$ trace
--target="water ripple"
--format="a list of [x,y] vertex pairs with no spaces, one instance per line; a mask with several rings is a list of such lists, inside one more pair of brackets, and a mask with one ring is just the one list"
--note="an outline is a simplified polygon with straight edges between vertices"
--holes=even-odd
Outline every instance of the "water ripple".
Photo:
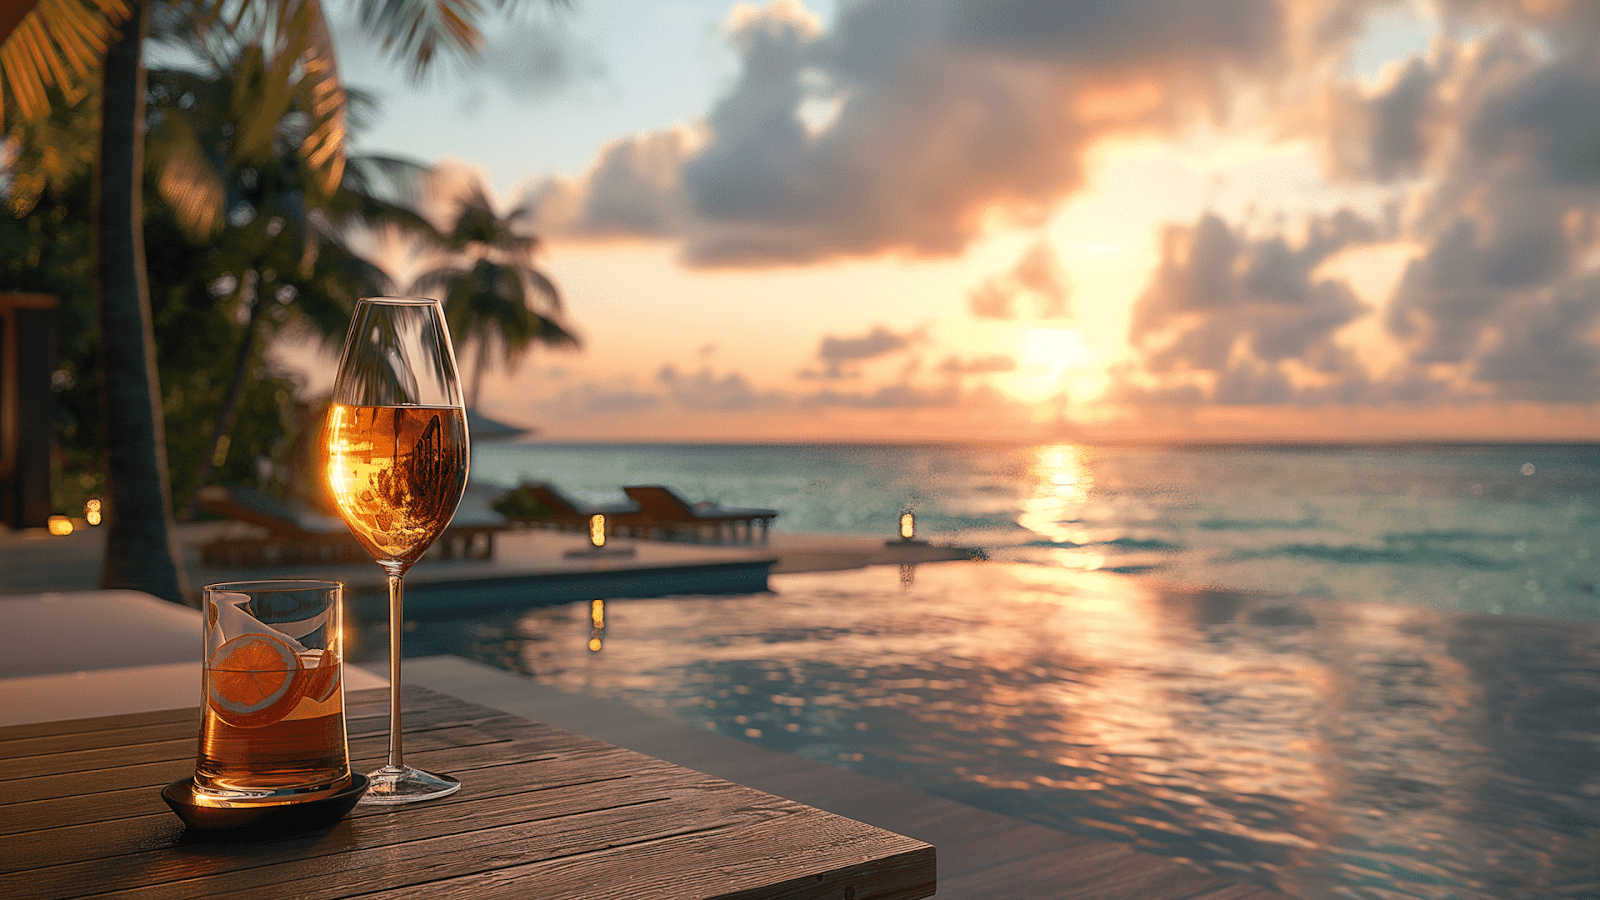
[[772,595],[613,601],[606,605],[603,651],[589,652],[593,628],[587,604],[530,611],[489,635],[481,623],[453,649],[567,688],[669,710],[686,722],[878,777],[908,780],[926,790],[1073,833],[1118,840],[1315,900],[1411,898],[1487,900],[1596,896],[1600,843],[1600,630],[1584,624],[1224,592],[1160,590],[1141,580],[1017,564],[977,563],[919,567],[908,582],[893,570],[776,576]]

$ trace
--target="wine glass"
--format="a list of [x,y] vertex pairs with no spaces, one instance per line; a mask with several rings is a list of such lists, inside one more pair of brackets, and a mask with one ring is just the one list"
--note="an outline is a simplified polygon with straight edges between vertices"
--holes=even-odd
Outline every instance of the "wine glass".
[[459,780],[406,767],[403,757],[400,695],[403,576],[448,525],[464,492],[469,462],[469,443],[462,397],[453,350],[440,304],[433,299],[362,298],[354,312],[338,369],[326,431],[329,487],[343,520],[387,575],[390,619],[390,747],[387,765],[369,774],[371,782],[363,803],[399,804],[444,796],[460,789]]

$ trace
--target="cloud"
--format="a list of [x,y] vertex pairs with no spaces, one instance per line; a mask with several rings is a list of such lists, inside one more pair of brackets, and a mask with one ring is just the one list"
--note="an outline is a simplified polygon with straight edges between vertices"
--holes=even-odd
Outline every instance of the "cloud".
[[550,237],[671,239],[679,243],[685,263],[700,266],[794,265],[835,258],[883,255],[938,256],[961,252],[998,213],[1020,222],[1037,222],[1084,180],[1083,151],[1104,136],[1171,128],[1222,106],[1227,79],[1239,72],[1270,69],[1280,60],[1282,17],[1272,0],[1196,0],[1179,4],[1141,0],[1112,4],[1066,4],[1050,0],[864,0],[843,6],[830,30],[796,0],[774,0],[763,7],[740,7],[728,25],[728,39],[742,63],[738,77],[696,126],[631,136],[609,146],[581,178],[552,180],[534,188],[528,198],[540,232]]
[[[1405,225],[1408,237],[1425,248],[1406,271],[1389,303],[1384,323],[1408,355],[1407,377],[1414,381],[1430,370],[1450,372],[1457,395],[1497,400],[1591,400],[1600,398],[1594,274],[1600,187],[1600,72],[1591,44],[1600,24],[1589,5],[1574,5],[1574,18],[1539,37],[1517,27],[1504,27],[1467,46],[1446,45],[1432,55],[1429,72],[1418,80],[1433,88],[1424,105],[1456,125],[1442,149],[1430,155],[1429,180],[1412,191],[1413,216]],[[1564,32],[1587,30],[1587,42]]]
[[[1406,60],[1369,88],[1350,81],[1327,89],[1315,115],[1284,118],[1290,130],[1323,142],[1330,176],[1386,191],[1396,215],[1380,224],[1347,213],[1342,221],[1310,219],[1307,240],[1297,246],[1278,236],[1253,237],[1213,216],[1168,231],[1159,265],[1134,311],[1130,339],[1140,351],[1134,365],[1120,372],[1113,395],[1129,402],[1334,403],[1593,402],[1600,399],[1600,110],[1600,15],[1593,4],[1526,6],[1460,2],[1444,5],[1451,25],[1425,55]],[[1342,282],[1318,277],[1316,268],[1343,248],[1391,240],[1418,249],[1389,296],[1368,310]],[[1395,361],[1376,372],[1337,338],[1341,329],[1359,321],[1377,325],[1377,339],[1389,341]]]
[[598,49],[583,42],[556,16],[543,21],[518,20],[488,32],[482,50],[479,71],[513,96],[523,98],[537,98],[551,96],[572,88],[603,82],[610,75]]
[[560,177],[547,179],[531,189],[523,202],[533,213],[538,232],[573,239],[669,239],[683,231],[685,219],[681,198],[681,167],[700,141],[692,130],[681,127],[617,140],[605,145],[583,180]]
[[960,376],[990,374],[1014,371],[1018,367],[1015,358],[1005,353],[962,360],[958,355],[950,355],[938,365],[937,371],[947,374]]
[[1112,395],[1122,401],[1185,399],[1230,404],[1325,402],[1339,394],[1329,386],[1365,382],[1365,373],[1350,351],[1334,339],[1339,330],[1369,312],[1345,282],[1319,276],[1318,268],[1338,251],[1367,242],[1379,235],[1377,228],[1354,214],[1346,212],[1313,221],[1306,238],[1296,246],[1277,234],[1253,238],[1213,215],[1204,216],[1193,226],[1169,226],[1163,240],[1161,260],[1149,286],[1134,305],[1129,340],[1139,353],[1139,368],[1122,372]]
[[[883,383],[847,390],[828,385],[809,390],[758,387],[741,372],[717,372],[707,366],[688,373],[668,363],[646,385],[629,378],[584,381],[566,386],[531,403],[543,418],[575,425],[598,419],[638,416],[667,417],[706,413],[729,416],[776,412],[840,410],[910,410],[966,408],[1012,408],[1016,405],[982,386],[967,390],[950,378],[920,382],[913,376],[904,374]],[[1007,370],[998,359],[976,360],[964,367],[967,374]],[[524,396],[520,402],[528,406],[530,400]]]
[[1039,318],[1067,318],[1070,314],[1068,303],[1071,295],[1070,285],[1053,250],[1047,243],[1040,241],[1024,254],[1012,270],[1003,275],[987,279],[968,292],[969,307],[975,316],[982,318],[1011,319],[1016,317],[1015,302],[1023,298],[1034,300],[1033,315]]
[[801,405],[805,407],[832,407],[852,409],[911,409],[958,407],[962,398],[961,390],[952,385],[925,387],[906,382],[901,382],[863,391],[851,392],[823,389],[802,398]]
[[[823,367],[820,371],[808,368],[798,373],[802,379],[857,377],[861,371],[854,364],[886,357],[896,354],[926,340],[925,334],[919,329],[902,334],[877,325],[864,335],[852,337],[841,337],[829,334],[821,338],[816,357]],[[908,367],[908,373],[917,369],[917,361],[913,359]]]
[[665,391],[666,397],[682,409],[699,411],[706,410],[736,411],[763,408],[779,408],[791,405],[790,400],[783,394],[776,392],[759,393],[743,375],[736,373],[716,375],[708,367],[685,375],[669,364],[660,368],[655,381]]
[[881,326],[875,326],[869,333],[860,337],[837,337],[830,335],[823,337],[818,352],[818,358],[827,362],[855,361],[876,358],[908,347],[916,337],[915,333],[908,335],[896,334]]
[[570,415],[633,413],[654,409],[663,405],[664,399],[658,392],[643,390],[625,380],[621,382],[604,382],[586,381],[560,390],[552,404]]

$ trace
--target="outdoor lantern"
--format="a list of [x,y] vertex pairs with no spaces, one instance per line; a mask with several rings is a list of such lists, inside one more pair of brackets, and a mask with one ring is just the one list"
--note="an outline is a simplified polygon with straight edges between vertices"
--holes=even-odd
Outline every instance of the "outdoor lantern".
[[85,502],[84,515],[85,521],[91,526],[97,526],[101,524],[102,520],[102,501],[97,497],[91,497]]
[[903,541],[911,541],[915,535],[915,523],[913,514],[908,510],[901,512],[899,523],[899,530],[900,536]]
[[586,546],[571,548],[564,552],[564,557],[580,559],[584,558],[597,559],[604,557],[627,557],[635,555],[635,549],[630,546],[607,545],[608,528],[605,515],[597,513],[589,516],[587,534],[588,542]]

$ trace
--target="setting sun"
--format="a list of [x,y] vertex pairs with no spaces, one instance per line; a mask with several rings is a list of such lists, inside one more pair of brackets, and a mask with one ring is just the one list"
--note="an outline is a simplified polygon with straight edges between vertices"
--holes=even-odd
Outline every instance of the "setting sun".
[[1022,355],[1027,363],[1042,365],[1052,376],[1082,366],[1088,361],[1089,355],[1079,331],[1075,329],[1033,328],[1024,333]]

